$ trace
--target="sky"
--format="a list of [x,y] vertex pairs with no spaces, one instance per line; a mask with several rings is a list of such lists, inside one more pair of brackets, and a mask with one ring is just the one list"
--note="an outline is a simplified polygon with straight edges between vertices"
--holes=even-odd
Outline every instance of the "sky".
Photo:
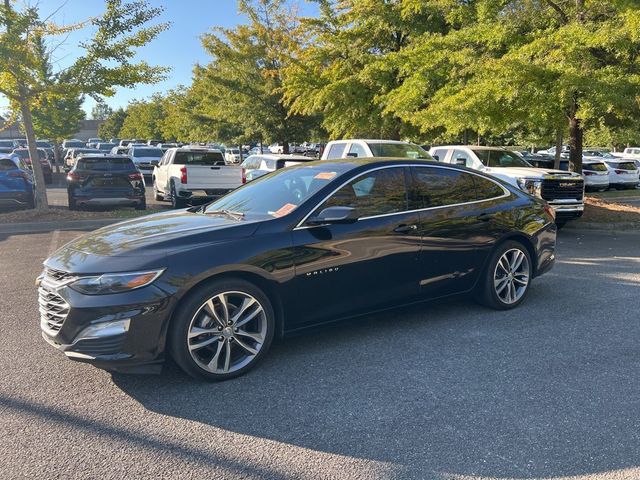
[[[115,96],[105,100],[112,108],[123,107],[131,100],[145,98],[156,92],[164,92],[179,85],[190,85],[193,66],[197,63],[207,63],[208,57],[201,45],[200,36],[215,26],[229,27],[246,22],[246,18],[238,13],[236,0],[149,0],[150,5],[163,7],[164,11],[157,22],[171,22],[169,29],[162,33],[152,42],[138,51],[138,59],[145,59],[149,64],[169,66],[173,68],[165,81],[152,85],[140,85],[133,89],[119,89]],[[52,18],[57,24],[71,24],[100,14],[104,9],[104,1],[98,0],[18,0],[17,4],[26,3],[39,6],[42,19],[57,11]],[[54,70],[67,66],[81,54],[78,43],[91,37],[91,32],[88,28],[72,33],[63,44],[54,50]],[[307,0],[292,0],[298,4],[300,15],[313,15],[316,11],[316,6]],[[89,98],[85,103],[85,109],[89,114],[95,102]],[[0,99],[0,110],[6,109],[6,103]]]

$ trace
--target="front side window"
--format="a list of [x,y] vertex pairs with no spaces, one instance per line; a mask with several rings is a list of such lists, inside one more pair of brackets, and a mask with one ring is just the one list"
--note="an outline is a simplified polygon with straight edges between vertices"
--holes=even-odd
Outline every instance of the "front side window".
[[404,167],[382,169],[360,176],[338,190],[317,209],[317,213],[328,207],[338,206],[354,208],[359,217],[366,217],[401,212],[407,210],[407,194],[405,180]]
[[328,153],[327,159],[337,159],[342,158],[342,156],[346,147],[346,143],[336,143],[331,146]]
[[464,203],[476,200],[476,195],[473,175],[468,173],[452,169],[428,167],[412,167],[412,176],[413,180],[411,192],[412,209],[417,209],[439,207]]
[[368,156],[365,150],[360,144],[354,143],[350,145],[350,148],[348,154],[349,156],[354,157],[366,157]]
[[531,164],[513,152],[504,150],[477,149],[473,151],[483,164],[488,167],[500,168],[501,167],[531,167]]

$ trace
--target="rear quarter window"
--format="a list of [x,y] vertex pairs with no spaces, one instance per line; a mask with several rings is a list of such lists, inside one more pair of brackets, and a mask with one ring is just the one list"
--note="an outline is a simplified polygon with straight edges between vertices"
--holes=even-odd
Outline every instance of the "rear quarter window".
[[331,146],[327,155],[327,159],[337,159],[342,158],[342,156],[344,152],[346,147],[346,143],[336,143]]
[[498,185],[494,182],[488,179],[475,175],[474,174],[473,178],[475,186],[477,200],[487,200],[503,196],[505,191]]

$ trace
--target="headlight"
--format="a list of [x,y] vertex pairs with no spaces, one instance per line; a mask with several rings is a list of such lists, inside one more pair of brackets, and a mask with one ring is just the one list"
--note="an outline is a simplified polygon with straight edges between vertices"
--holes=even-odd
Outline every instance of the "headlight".
[[536,197],[541,198],[541,193],[542,179],[536,179],[518,178],[517,181],[519,188],[529,194]]
[[68,285],[78,292],[90,295],[113,294],[128,291],[147,286],[157,279],[164,271],[164,269],[152,271],[124,273],[105,274],[98,276],[84,277]]

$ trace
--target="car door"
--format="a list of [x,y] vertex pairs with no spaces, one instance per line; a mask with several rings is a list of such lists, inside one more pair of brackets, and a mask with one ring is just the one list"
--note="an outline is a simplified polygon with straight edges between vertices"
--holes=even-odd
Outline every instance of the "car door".
[[293,231],[293,243],[296,254],[295,286],[299,300],[297,315],[290,319],[293,327],[316,323],[324,319],[347,316],[406,301],[419,293],[417,263],[420,247],[420,236],[416,233],[419,216],[418,212],[409,212],[406,185],[407,169],[401,166],[378,169],[361,174],[338,189],[315,209],[313,215],[328,207],[342,206],[355,208],[359,218],[355,223],[312,226],[304,223]]
[[[500,202],[478,198],[475,177],[484,178],[471,173],[447,167],[429,166],[415,166],[411,168],[410,207],[421,210],[416,232],[421,238],[421,249],[418,268],[421,293],[424,297],[431,298],[466,291],[473,287],[488,255],[503,231],[495,219]],[[494,190],[485,194],[490,198],[499,198],[505,195],[506,190],[494,182],[490,182]]]
[[167,151],[155,169],[156,181],[156,185],[159,190],[163,193],[167,193],[167,187],[168,171],[171,157],[173,152]]

